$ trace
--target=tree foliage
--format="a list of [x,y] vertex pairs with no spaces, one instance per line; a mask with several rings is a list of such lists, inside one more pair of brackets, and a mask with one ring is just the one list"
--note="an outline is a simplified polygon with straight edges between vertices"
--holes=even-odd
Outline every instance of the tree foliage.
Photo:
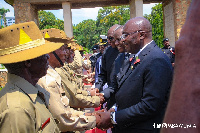
[[96,25],[96,21],[91,19],[87,20],[85,20],[73,27],[73,31],[75,39],[76,39],[78,44],[82,45],[84,47],[88,48],[92,47],[92,45],[98,42],[99,38],[99,36],[96,30],[97,29]]
[[9,9],[0,8],[0,14],[1,16],[4,20],[4,24],[5,28],[7,25],[6,21],[6,17],[5,16],[7,12],[11,12],[10,11]]
[[93,45],[99,42],[100,38],[99,36],[102,35],[106,35],[108,30],[111,26],[115,24],[119,24],[124,25],[126,21],[130,19],[130,11],[129,6],[113,6],[109,7],[104,7],[98,11],[97,21],[91,19],[82,21],[82,22],[74,26],[73,25],[74,36],[77,41],[77,43],[89,49],[91,49]]
[[144,17],[148,19],[150,22],[152,26],[152,33],[153,39],[159,47],[163,47],[163,45],[162,41],[164,37],[163,21],[163,13],[162,4],[157,4],[156,6],[152,7],[152,11],[151,14],[147,15],[145,13]]
[[126,21],[130,19],[130,10],[129,6],[125,5],[126,6],[118,6],[104,7],[98,11],[97,22],[97,26],[99,34],[107,34],[107,32],[112,25],[117,24],[124,25]]
[[[94,44],[98,43],[100,39],[100,35],[106,35],[108,30],[112,25],[117,24],[124,25],[130,18],[130,9],[128,5],[123,5],[125,6],[117,6],[105,7],[101,8],[98,12],[98,15],[96,20],[89,19],[83,21],[78,24],[73,26],[73,31],[74,37],[78,44],[82,45],[86,50],[91,49]],[[162,4],[157,4],[156,6],[152,8],[152,12],[148,15],[144,15],[144,17],[148,19],[152,25],[152,29],[153,39],[157,43],[159,47],[162,47],[162,41],[164,36],[163,27],[163,17]],[[59,29],[64,30],[64,21],[62,20],[57,19],[53,13],[44,11],[39,11],[39,22],[40,24],[39,29],[55,28]]]
[[64,21],[57,18],[55,16],[53,13],[44,11],[40,11],[38,12],[39,24],[39,28],[40,30],[52,28],[56,28],[62,30],[64,30]]

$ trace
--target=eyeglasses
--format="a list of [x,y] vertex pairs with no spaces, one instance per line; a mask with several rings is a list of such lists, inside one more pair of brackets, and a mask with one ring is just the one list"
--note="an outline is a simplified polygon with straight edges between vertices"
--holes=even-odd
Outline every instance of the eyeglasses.
[[115,38],[110,36],[107,38],[111,41]]
[[122,34],[121,39],[126,39],[129,35],[137,33],[141,31],[142,30],[140,30],[130,33],[126,33]]
[[139,30],[138,31],[134,31],[136,32],[122,34],[121,39],[126,39],[129,35],[134,34],[140,32],[146,32],[144,33],[152,32],[152,30],[147,31]]

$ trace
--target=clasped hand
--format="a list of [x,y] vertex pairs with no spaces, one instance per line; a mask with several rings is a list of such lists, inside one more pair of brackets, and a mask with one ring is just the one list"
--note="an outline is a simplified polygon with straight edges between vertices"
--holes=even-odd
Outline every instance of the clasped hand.
[[88,88],[87,91],[90,91],[91,96],[98,96],[100,99],[100,104],[103,104],[105,101],[104,97],[102,93],[99,93],[99,89],[95,88]]
[[96,119],[96,127],[103,130],[106,130],[113,127],[113,124],[112,124],[110,116],[111,112],[114,112],[114,109],[109,109],[111,110],[106,111],[108,110],[102,110],[96,111],[94,115],[95,115]]

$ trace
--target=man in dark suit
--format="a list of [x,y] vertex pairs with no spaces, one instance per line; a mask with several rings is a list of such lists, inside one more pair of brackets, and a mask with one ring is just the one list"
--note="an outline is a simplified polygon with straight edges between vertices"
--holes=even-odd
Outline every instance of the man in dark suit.
[[118,87],[119,89],[115,96],[117,107],[116,111],[111,110],[104,112],[99,112],[101,119],[97,127],[102,128],[107,128],[114,125],[114,133],[159,133],[159,128],[154,128],[153,124],[161,124],[165,111],[168,99],[168,95],[171,84],[172,76],[172,67],[169,59],[161,50],[155,43],[152,39],[152,28],[150,22],[146,19],[142,17],[137,17],[132,19],[131,19],[124,25],[122,37],[122,41],[124,42],[126,50],[134,55],[134,57],[130,59],[130,63],[129,67],[124,67],[122,72],[118,73],[117,77]]
[[118,56],[119,52],[115,45],[114,34],[114,30],[121,25],[116,24],[114,25],[108,30],[107,37],[108,42],[110,45],[104,52],[102,56],[102,68],[101,72],[98,76],[98,80],[99,81],[95,82],[95,88],[98,88],[100,92],[103,90],[103,87],[105,83],[110,84],[110,74],[112,69],[112,65],[117,56]]
[[[109,88],[105,88],[101,93],[103,93],[105,99],[107,103],[106,105],[107,109],[109,109],[116,103],[115,100],[115,94],[117,91],[118,90],[113,90],[118,88],[117,81],[117,75],[120,71],[121,68],[122,70],[122,65],[124,61],[129,62],[128,57],[129,57],[129,53],[125,52],[125,47],[122,41],[121,40],[122,33],[123,29],[123,26],[121,26],[116,29],[115,28],[114,34],[115,44],[119,52],[119,53],[112,66],[111,75],[110,73],[110,78],[111,84],[107,87]],[[127,64],[126,62],[125,64]]]

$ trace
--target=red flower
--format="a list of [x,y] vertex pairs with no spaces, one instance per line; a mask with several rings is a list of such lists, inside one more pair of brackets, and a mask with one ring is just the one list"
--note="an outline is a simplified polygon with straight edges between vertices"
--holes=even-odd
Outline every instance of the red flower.
[[140,59],[136,59],[136,62],[135,60],[134,65],[140,62]]
[[130,60],[128,61],[132,62],[133,58],[134,57],[130,58]]

